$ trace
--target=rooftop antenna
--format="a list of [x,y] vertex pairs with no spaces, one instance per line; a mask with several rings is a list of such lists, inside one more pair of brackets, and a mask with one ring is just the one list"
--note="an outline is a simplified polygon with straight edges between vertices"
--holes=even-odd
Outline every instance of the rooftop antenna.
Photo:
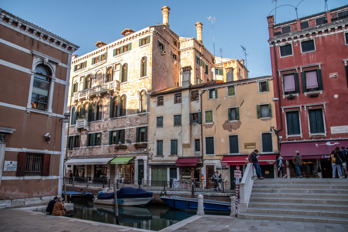
[[274,7],[275,13],[274,20],[274,24],[276,24],[276,14],[277,4],[277,0],[272,0],[272,4],[274,1],[275,5],[275,9]]
[[214,27],[213,26],[216,21],[215,17],[212,17],[210,16],[206,18],[210,21],[211,21],[212,26],[212,30],[213,42],[213,46],[214,58],[215,60],[215,49],[214,34]]
[[[275,15],[274,24],[277,24],[275,23],[276,19],[276,12],[277,8],[284,7],[293,7],[295,11],[296,15],[296,19],[298,19],[298,6],[305,0],[302,0],[295,6],[289,4],[285,4],[278,6],[276,5],[274,9],[272,10],[271,11],[269,14],[270,16],[273,11],[275,11]],[[275,1],[277,4],[277,0],[271,0],[273,1],[271,2]],[[328,0],[324,0],[326,1]]]
[[242,50],[243,49],[245,60],[245,66],[247,69],[247,60],[246,56],[247,58],[246,48],[245,47],[241,45]]

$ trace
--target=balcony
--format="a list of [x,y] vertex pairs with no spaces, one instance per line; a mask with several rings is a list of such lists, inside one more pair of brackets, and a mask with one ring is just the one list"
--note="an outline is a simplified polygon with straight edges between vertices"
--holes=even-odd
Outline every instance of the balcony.
[[73,101],[76,101],[83,100],[87,99],[88,93],[88,91],[90,90],[86,89],[78,92],[73,93]]
[[87,119],[77,119],[76,122],[76,128],[78,129],[82,129],[89,130],[89,121],[88,123]]
[[120,83],[118,80],[114,80],[114,81],[106,83],[103,83],[99,85],[95,86],[91,88],[80,91],[73,93],[72,100],[75,101],[84,100],[90,97],[96,96],[104,93],[108,93],[110,91],[116,91],[120,90]]

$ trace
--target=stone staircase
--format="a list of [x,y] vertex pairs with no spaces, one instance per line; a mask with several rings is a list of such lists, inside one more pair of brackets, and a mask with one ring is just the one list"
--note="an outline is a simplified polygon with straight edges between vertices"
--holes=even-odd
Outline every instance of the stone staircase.
[[333,223],[348,224],[348,179],[294,179],[275,179],[255,180],[249,204],[246,212],[237,214],[239,218],[247,219],[270,220],[301,221],[312,222]]

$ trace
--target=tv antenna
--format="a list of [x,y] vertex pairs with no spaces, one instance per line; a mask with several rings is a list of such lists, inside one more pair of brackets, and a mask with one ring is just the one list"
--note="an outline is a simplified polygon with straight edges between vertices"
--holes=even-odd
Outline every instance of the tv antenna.
[[210,16],[206,18],[210,21],[211,21],[212,27],[212,31],[213,41],[213,45],[214,59],[215,61],[215,49],[214,34],[214,24],[216,21],[215,17],[212,17]]
[[243,49],[245,60],[245,66],[247,69],[247,57],[246,48],[245,47],[241,45],[242,50]]

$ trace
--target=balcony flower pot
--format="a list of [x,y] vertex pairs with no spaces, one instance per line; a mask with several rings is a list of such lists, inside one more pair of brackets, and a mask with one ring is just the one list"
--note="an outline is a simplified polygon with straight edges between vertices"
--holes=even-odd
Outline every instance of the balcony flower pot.
[[119,144],[118,146],[117,144],[115,148],[116,150],[127,149],[127,145]]
[[319,95],[317,94],[310,94],[309,97],[314,98],[312,97],[317,97]]
[[296,97],[294,95],[290,94],[287,98],[290,100],[294,99]]
[[142,148],[146,148],[147,147],[147,143],[136,143],[138,144],[134,144],[134,147],[137,149]]

